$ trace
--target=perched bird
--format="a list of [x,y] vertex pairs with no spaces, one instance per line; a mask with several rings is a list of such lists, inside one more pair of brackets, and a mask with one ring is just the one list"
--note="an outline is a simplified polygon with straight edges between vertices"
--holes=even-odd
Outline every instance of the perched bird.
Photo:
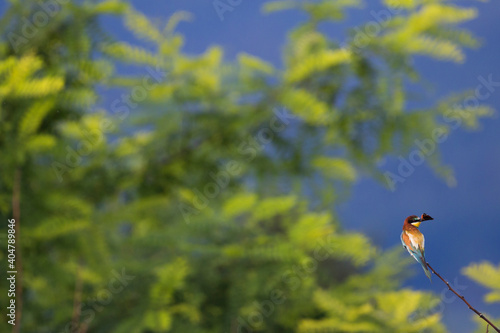
[[431,274],[426,264],[424,247],[425,243],[424,235],[420,232],[418,228],[422,221],[433,220],[432,217],[424,213],[421,217],[414,215],[408,216],[405,220],[403,226],[403,231],[401,235],[401,241],[403,246],[422,266],[427,277],[431,280]]

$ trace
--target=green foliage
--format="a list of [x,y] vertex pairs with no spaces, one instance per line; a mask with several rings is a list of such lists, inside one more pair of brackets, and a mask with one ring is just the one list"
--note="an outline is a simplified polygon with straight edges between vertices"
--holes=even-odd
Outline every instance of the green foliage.
[[[175,27],[190,16],[186,13],[175,14],[162,27],[120,1],[66,3],[46,27],[40,28],[35,39],[13,43],[13,36],[22,36],[22,18],[34,16],[35,1],[13,2],[3,18],[0,67],[0,152],[0,215],[3,220],[11,216],[10,197],[14,188],[13,173],[22,171],[21,231],[19,247],[24,255],[24,300],[23,331],[69,331],[73,313],[80,311],[78,329],[98,332],[233,332],[240,330],[284,332],[327,329],[333,332],[444,332],[438,313],[425,316],[437,302],[434,295],[400,288],[407,262],[398,251],[381,251],[363,234],[344,231],[334,211],[339,195],[363,174],[381,177],[376,162],[389,155],[408,152],[414,139],[428,137],[436,127],[451,133],[451,125],[442,118],[452,112],[465,126],[474,129],[481,117],[492,115],[489,107],[455,108],[463,96],[457,95],[427,109],[408,109],[408,80],[419,81],[410,64],[411,57],[422,54],[442,60],[463,61],[462,47],[475,46],[475,38],[455,25],[473,17],[476,12],[439,1],[403,1],[404,10],[361,45],[355,33],[340,42],[317,29],[321,21],[335,22],[344,17],[345,9],[360,7],[361,1],[270,1],[264,8],[270,12],[294,7],[307,12],[310,19],[290,33],[281,70],[251,54],[240,54],[234,62],[225,61],[223,48],[213,46],[197,56],[182,52],[183,39]],[[96,24],[101,14],[119,14],[140,45],[112,39]],[[130,102],[112,101],[105,111],[99,107],[97,84],[122,89]],[[123,62],[137,67],[143,75],[123,76],[114,67]],[[5,249],[6,237],[1,237],[0,246]],[[432,44],[435,48],[422,48],[423,43]]]
[[444,4],[444,1],[426,2],[415,1],[408,6],[409,12],[405,20],[393,20],[391,23],[391,28],[383,37],[381,47],[388,47],[390,51],[417,54],[426,54],[431,55],[437,58],[448,59],[459,62],[464,61],[464,55],[461,49],[461,44],[474,47],[475,43],[471,42],[471,38],[466,38],[464,34],[461,38],[453,38],[453,34],[447,34],[447,26],[451,24],[456,24],[469,20],[477,15],[474,9],[465,8]]
[[500,267],[496,267],[490,263],[485,262],[478,264],[473,264],[463,269],[463,273],[470,278],[481,284],[486,287],[492,289],[490,293],[485,296],[485,301],[491,303],[496,302],[500,302]]
[[[488,303],[500,303],[500,265],[497,267],[493,264],[489,262],[483,262],[475,264],[471,264],[463,269],[462,272],[465,275],[476,282],[489,289],[489,293],[484,296],[484,301]],[[483,320],[479,318],[474,318],[478,325],[477,332],[484,332],[485,328],[484,329],[485,324]],[[500,319],[495,318],[491,321],[496,324],[500,322]],[[488,318],[492,319],[492,316],[488,316]]]
[[305,320],[300,323],[298,332],[324,331],[337,332],[445,332],[444,326],[439,323],[441,315],[437,313],[413,320],[412,316],[422,311],[430,311],[440,299],[427,293],[408,290],[403,290],[395,292],[380,292],[365,299],[352,299],[345,302],[340,301],[343,297],[334,293],[330,295],[319,291],[314,297],[314,302],[324,311],[328,314],[327,318],[322,320]]

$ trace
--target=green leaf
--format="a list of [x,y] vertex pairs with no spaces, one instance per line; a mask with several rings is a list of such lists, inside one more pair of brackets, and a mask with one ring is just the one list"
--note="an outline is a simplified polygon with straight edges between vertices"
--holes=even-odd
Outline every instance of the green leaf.
[[357,172],[350,162],[344,159],[338,158],[333,158],[321,156],[316,158],[312,161],[312,165],[320,170],[327,177],[339,180],[347,181],[351,182],[356,180],[357,176]]
[[262,60],[258,58],[245,53],[242,53],[238,55],[238,61],[242,67],[261,72],[267,74],[273,74],[274,70],[273,66],[269,63]]
[[55,104],[55,99],[47,99],[39,101],[32,104],[30,108],[26,111],[20,123],[19,128],[19,135],[22,137],[26,137],[36,132],[44,119],[48,113],[52,110]]
[[152,24],[148,18],[142,14],[132,9],[131,9],[126,12],[125,17],[125,24],[137,37],[158,43],[162,41],[163,37],[161,32],[156,26]]
[[308,123],[315,125],[322,125],[327,123],[334,113],[326,104],[319,100],[312,94],[302,89],[287,89],[280,97],[280,101],[284,106],[303,119]]
[[297,8],[300,2],[296,1],[287,0],[283,0],[281,1],[270,1],[265,3],[262,8],[265,13],[271,13],[277,11],[281,11],[289,9]]
[[135,47],[123,42],[116,42],[118,43],[108,44],[103,46],[103,52],[120,60],[131,63],[136,63],[157,66],[160,62],[156,55],[155,55],[141,47]]
[[229,219],[234,217],[251,211],[255,205],[257,201],[257,196],[253,193],[240,193],[227,200],[224,204],[223,209],[224,213]]
[[297,199],[293,196],[283,196],[279,197],[268,198],[263,200],[257,204],[253,210],[253,215],[254,219],[259,220],[264,220],[269,219],[279,214],[285,213],[292,209],[296,205]]
[[56,145],[57,141],[55,137],[51,135],[45,134],[41,134],[32,136],[27,140],[26,145],[26,150],[33,153],[38,153],[47,151],[54,147]]
[[128,4],[119,0],[106,0],[108,1],[103,1],[93,5],[92,10],[94,14],[113,14],[118,15],[123,13],[129,8]]

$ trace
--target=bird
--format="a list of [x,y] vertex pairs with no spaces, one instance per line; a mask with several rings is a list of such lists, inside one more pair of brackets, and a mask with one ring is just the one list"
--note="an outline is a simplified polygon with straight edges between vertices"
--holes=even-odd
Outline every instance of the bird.
[[432,283],[431,274],[427,266],[425,258],[425,242],[424,235],[419,231],[419,227],[422,222],[428,220],[433,220],[432,217],[424,213],[419,217],[415,215],[408,216],[405,220],[403,225],[401,237],[401,241],[403,246],[410,254],[415,260],[421,264],[424,271],[426,275]]

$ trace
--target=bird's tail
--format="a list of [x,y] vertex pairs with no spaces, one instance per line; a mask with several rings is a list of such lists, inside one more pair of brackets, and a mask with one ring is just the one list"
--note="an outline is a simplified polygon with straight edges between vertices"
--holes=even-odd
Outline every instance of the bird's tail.
[[431,276],[431,272],[429,270],[426,263],[425,259],[421,260],[420,262],[422,266],[426,276],[428,277],[431,282],[432,282]]

